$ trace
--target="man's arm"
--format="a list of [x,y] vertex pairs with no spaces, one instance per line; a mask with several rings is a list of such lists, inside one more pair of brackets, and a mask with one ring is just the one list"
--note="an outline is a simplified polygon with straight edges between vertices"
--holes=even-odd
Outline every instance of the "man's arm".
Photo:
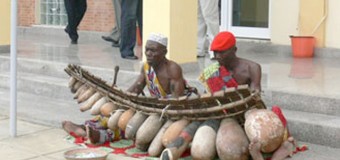
[[142,93],[143,90],[146,84],[144,70],[142,66],[140,74],[135,82],[131,85],[127,91],[130,92],[138,94]]
[[170,78],[170,88],[171,96],[175,98],[182,96],[184,93],[185,86],[184,81],[184,80],[181,67],[177,64],[176,63],[172,63],[169,68],[168,71]]
[[262,77],[261,66],[259,64],[255,63],[254,64],[250,66],[250,77],[251,81],[250,86],[251,91],[257,91],[261,92],[261,75]]

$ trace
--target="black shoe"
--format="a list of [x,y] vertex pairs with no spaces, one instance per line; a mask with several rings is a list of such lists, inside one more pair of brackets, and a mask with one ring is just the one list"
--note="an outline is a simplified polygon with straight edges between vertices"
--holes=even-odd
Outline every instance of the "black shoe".
[[197,55],[197,58],[204,58],[206,56],[204,55]]
[[122,56],[122,58],[131,60],[135,60],[139,58],[136,56]]
[[115,40],[108,36],[102,36],[102,38],[103,40],[115,43],[119,43],[119,42]]
[[77,40],[71,40],[71,44],[77,44]]
[[118,43],[112,42],[112,47],[116,47],[119,48],[120,46],[120,44]]

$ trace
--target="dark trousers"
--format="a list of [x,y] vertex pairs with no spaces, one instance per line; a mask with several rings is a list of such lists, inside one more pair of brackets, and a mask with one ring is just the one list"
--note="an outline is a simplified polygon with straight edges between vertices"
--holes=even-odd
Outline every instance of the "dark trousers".
[[66,28],[67,31],[71,40],[73,41],[77,41],[78,39],[78,37],[77,28],[81,21],[85,13],[87,8],[87,4],[86,0],[64,0],[65,8],[67,13],[68,19],[68,24]]
[[121,7],[122,11],[121,20],[121,39],[120,48],[121,56],[123,57],[130,56],[134,56],[134,49],[136,41],[136,22],[138,22],[138,25],[141,32],[140,33],[142,38],[142,25],[143,27],[142,20],[142,0],[122,0]]

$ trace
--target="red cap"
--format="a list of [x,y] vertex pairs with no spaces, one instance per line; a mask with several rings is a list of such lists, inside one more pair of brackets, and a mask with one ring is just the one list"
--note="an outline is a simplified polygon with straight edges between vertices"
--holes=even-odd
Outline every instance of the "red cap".
[[210,50],[213,51],[223,51],[227,50],[232,47],[236,44],[236,40],[234,35],[231,32],[225,31],[217,34],[211,44]]

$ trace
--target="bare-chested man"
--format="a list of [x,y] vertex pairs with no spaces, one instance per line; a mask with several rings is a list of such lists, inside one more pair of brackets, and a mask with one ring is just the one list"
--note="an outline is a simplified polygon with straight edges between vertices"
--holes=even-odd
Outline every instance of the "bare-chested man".
[[182,70],[180,66],[176,63],[166,58],[167,48],[167,40],[164,36],[151,34],[146,44],[145,49],[145,54],[147,62],[143,66],[139,75],[136,81],[127,91],[133,92],[138,94],[141,93],[144,87],[147,86],[152,97],[157,97],[164,97],[163,98],[171,96],[172,97],[178,97],[184,94],[185,86],[185,82],[182,74]]
[[[173,97],[178,97],[188,93],[185,81],[182,74],[182,70],[180,66],[176,63],[166,58],[167,48],[167,39],[164,35],[152,33],[149,37],[146,43],[145,50],[145,54],[147,62],[143,64],[140,74],[137,79],[134,83],[127,91],[139,94],[143,92],[144,87],[147,86],[149,92],[152,97],[164,98]],[[84,137],[88,136],[90,140],[93,144],[103,143],[108,140],[112,137],[112,133],[107,133],[106,128],[107,130],[106,124],[107,118],[98,117],[100,118],[96,120],[85,121],[85,125],[78,125],[73,123],[69,121],[64,121],[63,126],[64,130],[69,133],[72,132],[76,135]]]
[[[214,53],[215,58],[218,62],[218,63],[213,64],[205,69],[199,79],[205,84],[208,91],[212,93],[218,91],[223,90],[229,87],[236,87],[239,85],[248,84],[251,90],[255,92],[261,92],[261,66],[257,63],[252,61],[237,57],[236,54],[237,49],[236,44],[236,40],[234,36],[231,32],[220,32],[214,39],[211,45],[211,49]],[[293,138],[291,137],[286,141],[284,141],[279,149],[277,149],[273,155],[272,159],[279,160],[283,159],[290,155],[292,151],[293,145],[292,146]],[[254,142],[250,142],[249,149],[251,155],[254,160],[263,160],[263,157],[260,151],[260,143],[256,141]],[[238,135],[234,135],[237,137]]]

